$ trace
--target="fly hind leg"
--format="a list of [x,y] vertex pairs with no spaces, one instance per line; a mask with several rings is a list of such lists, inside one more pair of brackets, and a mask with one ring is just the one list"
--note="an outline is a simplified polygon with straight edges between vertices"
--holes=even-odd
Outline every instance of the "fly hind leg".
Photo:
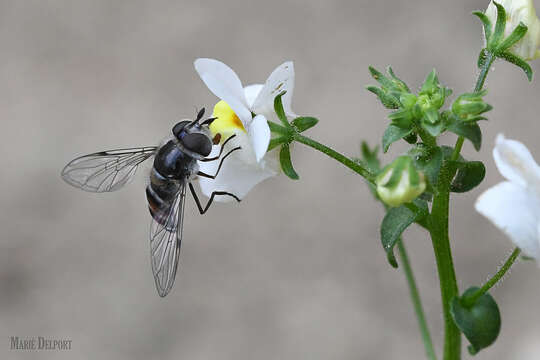
[[196,192],[192,184],[190,182],[189,184],[190,192],[191,192],[199,210],[200,214],[205,214],[213,202],[215,196],[218,195],[224,195],[232,197],[237,201],[239,202],[242,200],[239,198],[235,195],[231,193],[223,191],[213,191],[207,203],[204,208],[203,208]]

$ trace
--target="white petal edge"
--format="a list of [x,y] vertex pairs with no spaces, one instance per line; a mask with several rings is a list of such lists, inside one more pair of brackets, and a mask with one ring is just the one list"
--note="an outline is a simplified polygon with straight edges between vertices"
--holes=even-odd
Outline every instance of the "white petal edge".
[[527,186],[527,184],[531,184],[540,183],[540,168],[525,145],[518,141],[505,138],[503,134],[499,134],[496,139],[496,144],[493,152],[493,156],[496,164],[499,171],[507,180],[518,183],[522,186]]
[[293,62],[287,61],[276,68],[267,79],[263,88],[260,92],[251,109],[257,114],[268,114],[274,112],[274,98],[283,91],[287,91],[282,97],[282,101],[285,113],[289,116],[293,117],[297,116],[292,112],[291,105],[294,88],[294,80],[295,78]]
[[266,118],[262,115],[257,115],[253,120],[248,130],[248,134],[255,153],[256,161],[259,163],[266,153],[271,138],[271,134]]
[[245,87],[244,90],[245,97],[247,101],[248,106],[252,109],[254,103],[259,94],[263,88],[263,84],[253,84]]
[[493,224],[507,235],[512,241],[517,246],[527,255],[533,257],[538,260],[540,259],[540,246],[538,234],[538,226],[540,218],[540,202],[537,196],[531,193],[524,188],[514,183],[508,182],[502,182],[489,189],[479,196],[475,204],[476,210],[490,220]]
[[235,72],[225,64],[215,59],[200,58],[194,61],[195,68],[200,77],[212,93],[229,105],[244,124],[244,127],[248,125],[251,119],[251,113],[246,99],[241,81]]

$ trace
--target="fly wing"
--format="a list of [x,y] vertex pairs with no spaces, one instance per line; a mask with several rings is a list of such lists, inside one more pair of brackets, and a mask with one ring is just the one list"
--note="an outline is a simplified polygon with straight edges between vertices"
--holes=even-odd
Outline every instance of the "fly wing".
[[151,264],[158,294],[162,297],[166,296],[172,288],[174,283],[178,265],[182,235],[186,188],[183,182],[171,206],[163,216],[157,214],[152,220],[150,232]]
[[73,160],[64,167],[61,174],[62,178],[68,183],[73,186],[89,192],[110,192],[118,190],[130,181],[140,164],[155,154],[157,147],[140,147],[138,148],[122,149],[99,152],[79,157]]

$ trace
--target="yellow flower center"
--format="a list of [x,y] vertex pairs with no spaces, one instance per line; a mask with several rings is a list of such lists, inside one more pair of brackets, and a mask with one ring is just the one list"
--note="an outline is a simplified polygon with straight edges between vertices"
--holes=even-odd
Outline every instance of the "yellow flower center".
[[214,107],[213,113],[213,117],[218,118],[212,122],[209,127],[211,132],[213,136],[220,134],[221,136],[221,142],[225,141],[228,138],[239,131],[247,132],[246,131],[241,121],[229,105],[225,101],[221,100]]

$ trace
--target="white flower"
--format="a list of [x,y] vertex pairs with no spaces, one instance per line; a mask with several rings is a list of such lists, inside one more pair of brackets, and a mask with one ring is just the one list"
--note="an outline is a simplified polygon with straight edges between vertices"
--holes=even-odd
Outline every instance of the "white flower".
[[[505,8],[507,17],[507,21],[504,33],[504,38],[511,34],[521,21],[528,27],[528,31],[520,41],[510,48],[511,52],[528,61],[540,57],[540,21],[537,16],[532,0],[498,0],[497,2]],[[495,26],[497,14],[496,7],[492,1],[486,10],[486,15],[491,21],[493,25],[492,32]]]
[[383,170],[376,180],[376,191],[381,200],[389,206],[396,207],[413,200],[425,191],[426,185],[425,179],[423,174],[418,172],[414,166],[410,157],[406,156],[400,156]]
[[[292,117],[296,116],[291,109],[291,102],[294,86],[294,70],[292,62],[286,62],[275,69],[268,78],[264,85],[257,84],[244,87],[237,75],[231,68],[219,61],[212,59],[197,59],[194,64],[197,72],[210,91],[222,100],[217,103],[214,109],[214,116],[218,118],[211,124],[210,129],[214,135],[221,134],[221,143],[232,135],[237,135],[227,145],[227,150],[239,146],[241,150],[236,151],[224,160],[223,165],[216,179],[199,178],[201,189],[206,196],[210,196],[213,191],[226,191],[242,198],[258,183],[279,173],[280,169],[277,151],[267,152],[271,134],[267,120],[279,121],[274,111],[274,98],[283,91],[287,91],[282,98],[283,105],[287,116]],[[200,170],[208,174],[215,174],[219,161],[199,162]],[[214,146],[213,151],[209,156],[216,156],[219,152],[220,146]],[[230,197],[218,196],[215,200],[222,201],[230,201]]]
[[486,217],[501,230],[527,255],[540,260],[540,168],[526,147],[520,142],[508,139],[499,133],[496,140],[496,145],[493,151],[495,162],[499,171],[508,181],[501,182],[483,193],[477,200],[475,206],[476,210]]

